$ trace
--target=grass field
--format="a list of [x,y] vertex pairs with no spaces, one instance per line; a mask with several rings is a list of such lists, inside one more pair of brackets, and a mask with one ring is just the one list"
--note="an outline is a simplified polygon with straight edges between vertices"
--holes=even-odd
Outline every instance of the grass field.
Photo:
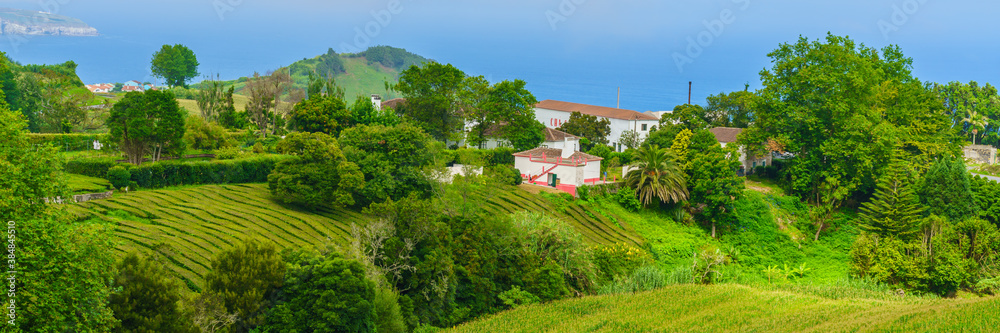
[[504,312],[456,327],[448,332],[820,332],[839,331],[920,332],[995,332],[1000,325],[1000,298],[942,299],[891,296],[882,298],[846,298],[834,299],[785,291],[764,290],[738,285],[678,285],[643,293],[585,297],[526,306]]
[[[217,253],[248,237],[260,237],[274,241],[281,248],[333,245],[342,247],[347,245],[351,223],[365,224],[370,218],[355,211],[347,209],[324,209],[313,211],[276,203],[271,197],[265,184],[245,184],[241,185],[210,185],[116,194],[112,199],[92,201],[68,206],[68,210],[82,218],[98,218],[117,223],[116,233],[121,242],[116,251],[122,253],[133,250],[159,253],[171,269],[193,289],[201,285],[205,274],[210,270],[210,260]],[[481,198],[488,203],[480,207],[490,214],[503,215],[522,210],[549,211],[554,216],[570,223],[592,243],[603,244],[621,243],[640,244],[644,241],[632,228],[613,215],[604,213],[598,208],[569,203],[554,203],[543,197],[510,187],[489,198]]]

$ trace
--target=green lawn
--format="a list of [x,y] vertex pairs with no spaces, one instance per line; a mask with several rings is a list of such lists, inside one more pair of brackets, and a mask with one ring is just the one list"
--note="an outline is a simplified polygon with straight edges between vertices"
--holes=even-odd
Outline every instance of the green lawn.
[[828,332],[832,331],[927,332],[994,332],[1000,325],[1000,298],[946,299],[888,296],[875,298],[844,298],[836,299],[779,290],[765,290],[738,285],[678,285],[643,293],[585,297],[520,307],[453,328],[447,332]]

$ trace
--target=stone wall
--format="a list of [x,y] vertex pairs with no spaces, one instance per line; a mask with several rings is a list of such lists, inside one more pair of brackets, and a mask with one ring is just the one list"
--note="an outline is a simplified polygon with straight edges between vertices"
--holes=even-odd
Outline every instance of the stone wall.
[[76,202],[84,202],[92,200],[107,199],[112,197],[114,191],[107,191],[109,192],[96,193],[92,193],[77,195],[72,196]]
[[998,164],[997,150],[994,147],[986,145],[970,145],[963,148],[965,159],[975,161],[976,163],[989,164]]

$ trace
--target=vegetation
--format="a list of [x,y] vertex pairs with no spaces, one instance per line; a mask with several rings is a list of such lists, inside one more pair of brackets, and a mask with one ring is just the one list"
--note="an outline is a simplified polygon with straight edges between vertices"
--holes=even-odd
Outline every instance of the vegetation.
[[669,149],[659,147],[655,145],[642,147],[638,152],[639,157],[636,163],[632,165],[635,169],[629,172],[624,179],[625,183],[637,193],[640,201],[645,205],[649,205],[655,198],[662,202],[680,202],[687,199],[688,191],[682,173]]
[[274,196],[285,202],[297,202],[312,206],[342,206],[355,204],[354,193],[364,187],[364,176],[355,163],[347,161],[336,140],[323,133],[293,133],[278,144],[278,151],[297,157],[279,162],[272,173],[268,177],[269,188]]
[[130,92],[112,108],[108,121],[108,127],[110,131],[110,140],[117,142],[122,151],[128,158],[129,163],[140,165],[148,152],[151,156],[153,161],[158,161],[164,152],[177,154],[184,151],[183,145],[184,127],[185,116],[171,93],[153,90],[148,92]]
[[180,44],[174,45],[163,45],[160,50],[153,54],[151,65],[151,70],[154,76],[165,79],[168,85],[173,87],[176,86],[186,87],[189,80],[197,77],[198,73],[197,69],[199,65],[197,58],[192,50]]
[[559,127],[558,130],[585,138],[590,141],[590,145],[582,144],[582,149],[587,150],[593,145],[597,144],[604,145],[608,144],[607,136],[610,135],[610,121],[607,119],[599,119],[595,116],[591,115],[585,115],[578,112],[574,112],[570,114],[570,119]]

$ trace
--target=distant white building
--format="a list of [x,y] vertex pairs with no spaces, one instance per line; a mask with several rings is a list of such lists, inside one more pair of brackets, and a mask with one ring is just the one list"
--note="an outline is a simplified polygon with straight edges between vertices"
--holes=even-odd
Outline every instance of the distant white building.
[[575,187],[599,182],[602,158],[577,151],[579,144],[575,138],[565,137],[561,149],[541,147],[512,154],[515,158],[515,166],[528,182],[541,185],[550,185],[556,180],[558,189],[575,195]]
[[609,144],[618,151],[623,151],[626,147],[619,142],[623,133],[631,129],[638,133],[640,141],[645,140],[653,127],[659,124],[659,117],[630,110],[574,103],[551,100],[544,100],[535,105],[535,118],[549,128],[557,128],[570,119],[570,115],[574,112],[579,112],[586,115],[590,115],[609,120],[611,132],[608,137]]

